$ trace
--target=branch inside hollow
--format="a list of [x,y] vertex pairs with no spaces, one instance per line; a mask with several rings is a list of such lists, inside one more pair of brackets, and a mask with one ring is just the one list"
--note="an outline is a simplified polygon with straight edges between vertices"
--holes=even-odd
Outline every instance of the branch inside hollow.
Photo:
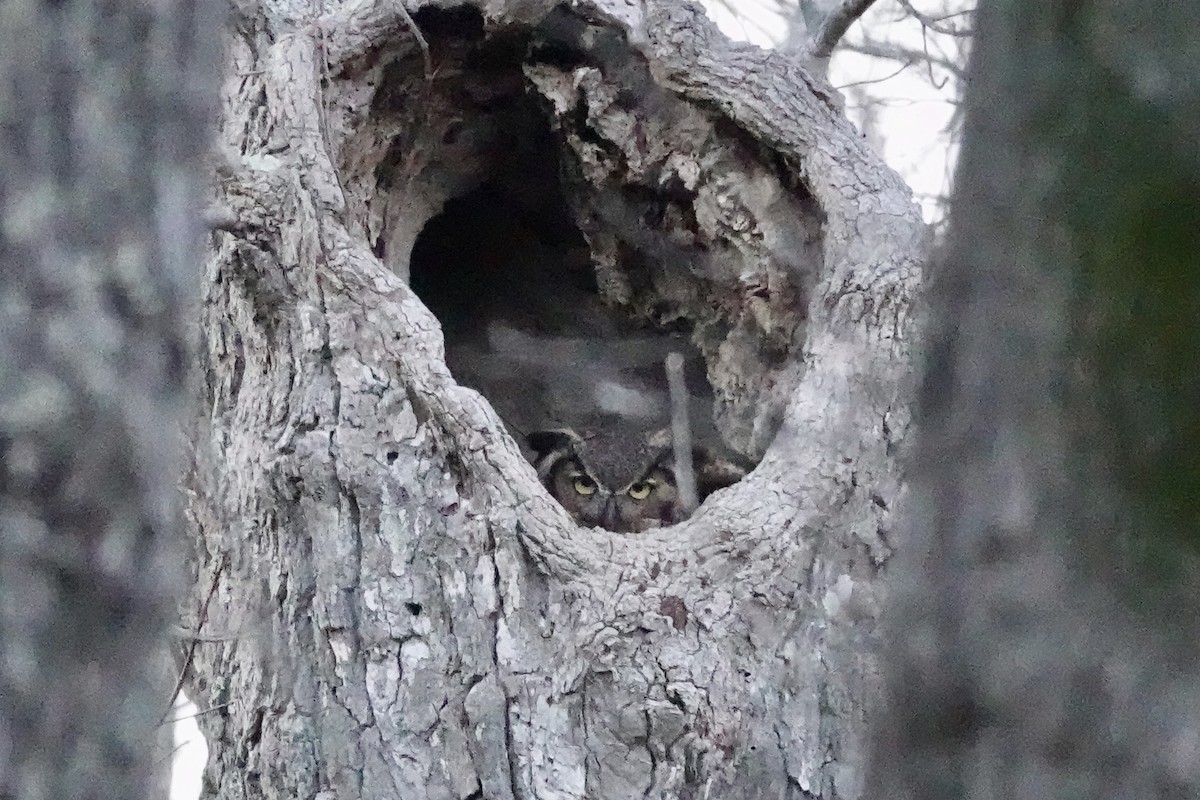
[[689,516],[698,506],[698,500],[693,459],[692,439],[688,409],[689,397],[686,390],[683,373],[684,359],[678,352],[671,352],[665,360],[669,392],[671,401],[672,436],[675,466],[675,477],[684,514]]

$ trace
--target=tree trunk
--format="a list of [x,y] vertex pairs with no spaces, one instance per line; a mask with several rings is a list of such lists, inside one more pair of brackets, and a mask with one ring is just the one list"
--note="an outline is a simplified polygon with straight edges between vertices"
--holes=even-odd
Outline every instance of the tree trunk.
[[201,236],[197,155],[206,145],[216,71],[216,9],[207,2],[161,2],[151,5],[12,0],[0,7],[0,797],[20,800],[147,797],[160,788],[151,773],[162,770],[169,754],[155,751],[156,732],[171,703],[162,677],[166,654],[162,639],[172,592],[177,589],[179,444],[188,348],[183,322],[194,318]]
[[[236,17],[224,92],[222,200],[229,220],[207,268],[203,316],[206,379],[193,477],[197,572],[187,617],[201,632],[190,690],[213,752],[206,778],[212,796],[382,798],[858,797],[866,710],[878,695],[875,654],[878,581],[900,485],[896,452],[908,425],[910,309],[924,233],[906,187],[864,147],[824,85],[784,58],[724,40],[693,5],[481,4],[404,12],[399,4],[362,0],[330,10],[271,3]],[[648,324],[687,332],[667,340],[694,348],[714,436],[760,464],[745,480],[711,498],[686,523],[633,535],[577,527],[541,486],[513,435],[572,414],[592,422],[660,406],[652,382],[621,384],[631,365],[645,372]],[[605,391],[559,392],[559,381],[582,387],[590,374]],[[614,307],[638,323],[632,332],[602,316]]]
[[1196,797],[1200,790],[1200,668],[1196,584],[1200,410],[1200,336],[1195,321],[1200,302],[1200,165],[1194,144],[1200,128],[1193,59],[1200,9],[1194,4],[1028,2],[982,3],[966,104],[966,125],[947,253],[932,278],[929,356],[919,410],[920,437],[912,479],[911,510],[892,594],[894,648],[887,657],[892,712],[881,726],[871,795],[892,798]]

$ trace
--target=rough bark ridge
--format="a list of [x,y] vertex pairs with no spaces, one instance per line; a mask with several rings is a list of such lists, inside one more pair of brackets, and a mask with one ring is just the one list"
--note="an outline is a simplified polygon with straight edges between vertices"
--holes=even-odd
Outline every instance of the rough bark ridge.
[[[222,138],[230,153],[220,190],[237,223],[219,237],[206,282],[207,383],[196,464],[197,575],[191,621],[211,590],[206,632],[227,639],[198,647],[194,688],[215,755],[207,775],[216,796],[573,798],[858,796],[863,716],[876,693],[873,655],[878,571],[891,552],[886,535],[900,490],[895,452],[906,426],[909,312],[923,232],[906,187],[869,153],[823,91],[784,58],[724,41],[693,6],[675,4],[424,8],[414,14],[431,60],[398,4],[355,1],[323,15],[319,6],[266,5],[240,17],[231,41]],[[717,425],[731,442],[763,459],[748,479],[711,499],[685,524],[635,537],[576,528],[545,492],[487,401],[448,374],[438,322],[406,285],[409,253],[423,224],[449,200],[487,180],[502,182],[507,108],[528,92],[559,136],[565,193],[591,249],[605,299],[647,316],[689,318],[718,394]]]

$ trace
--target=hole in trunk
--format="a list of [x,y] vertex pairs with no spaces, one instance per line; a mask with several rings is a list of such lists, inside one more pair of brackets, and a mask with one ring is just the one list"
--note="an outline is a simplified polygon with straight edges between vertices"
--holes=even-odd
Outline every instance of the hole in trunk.
[[555,166],[543,157],[540,164],[531,159],[522,169],[504,170],[522,179],[505,183],[490,182],[446,204],[444,211],[429,221],[418,236],[410,259],[411,285],[444,326],[448,365],[458,381],[483,392],[519,440],[533,430],[563,427],[592,431],[660,429],[670,426],[669,403],[663,361],[672,350],[684,353],[693,427],[700,439],[713,442],[712,392],[705,376],[703,359],[689,341],[690,325],[679,319],[669,330],[634,320],[605,304],[598,290],[587,245],[566,214],[567,206],[558,186]]
[[794,357],[802,341],[808,285],[820,256],[820,220],[800,187],[782,184],[761,150],[717,116],[662,91],[619,33],[575,14],[553,14],[536,27],[485,28],[477,15],[462,13],[426,20],[435,73],[426,81],[414,52],[375,67],[374,126],[364,126],[350,151],[363,156],[351,173],[377,190],[355,213],[362,218],[381,258],[410,284],[443,324],[448,365],[458,382],[482,391],[521,443],[529,432],[554,428],[627,434],[663,430],[671,423],[664,359],[672,350],[683,354],[694,442],[726,455],[730,445],[746,455],[761,456],[774,433],[788,392],[804,368]]

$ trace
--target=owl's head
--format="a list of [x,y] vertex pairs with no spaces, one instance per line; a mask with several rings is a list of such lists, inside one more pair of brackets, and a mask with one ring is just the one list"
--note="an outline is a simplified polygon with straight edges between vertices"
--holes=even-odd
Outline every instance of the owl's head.
[[[676,485],[674,455],[669,436],[662,433],[630,433],[608,432],[589,434],[566,429],[531,432],[527,441],[536,454],[534,463],[542,483],[579,524],[600,527],[617,532],[637,532],[678,522],[685,516]],[[712,456],[705,448],[695,448],[693,456],[700,498],[737,480],[745,474],[745,470]]]

